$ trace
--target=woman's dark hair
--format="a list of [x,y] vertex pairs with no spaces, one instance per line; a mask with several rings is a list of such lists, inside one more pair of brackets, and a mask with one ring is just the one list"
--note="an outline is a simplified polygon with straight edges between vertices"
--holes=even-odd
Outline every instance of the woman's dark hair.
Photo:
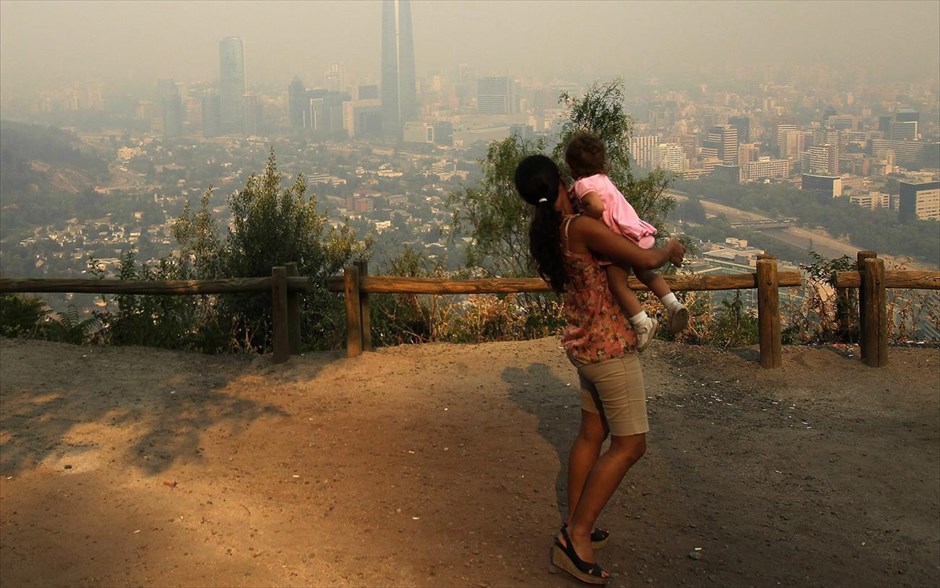
[[536,207],[529,228],[529,249],[539,274],[557,294],[563,292],[566,279],[563,263],[561,240],[561,214],[553,207],[558,197],[561,179],[559,167],[548,157],[543,155],[532,155],[523,159],[516,168],[514,179],[517,192],[523,200]]
[[565,152],[565,160],[574,179],[600,174],[606,174],[608,170],[606,158],[606,148],[604,142],[594,134],[584,131],[575,134],[568,143]]

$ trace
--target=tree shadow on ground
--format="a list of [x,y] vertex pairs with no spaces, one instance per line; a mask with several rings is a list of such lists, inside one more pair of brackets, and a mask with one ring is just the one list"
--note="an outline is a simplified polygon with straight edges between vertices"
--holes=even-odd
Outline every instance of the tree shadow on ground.
[[511,386],[509,396],[520,408],[538,418],[538,432],[555,450],[561,465],[556,476],[555,491],[560,520],[567,518],[567,470],[569,450],[580,425],[580,397],[575,387],[557,377],[547,365],[540,363],[534,363],[524,368],[506,368],[501,375],[502,379]]
[[[235,379],[259,372],[255,362],[153,350],[141,357],[140,351],[129,360],[117,350],[99,350],[63,345],[50,345],[50,353],[55,355],[56,367],[20,365],[14,370],[4,370],[0,416],[0,474],[8,476],[41,464],[70,468],[69,462],[107,459],[109,453],[125,452],[129,462],[151,475],[164,471],[181,460],[200,462],[201,458],[200,438],[209,427],[224,426],[236,434],[260,418],[287,415],[280,407],[231,393],[225,389]],[[16,361],[16,347],[3,349],[4,361]]]

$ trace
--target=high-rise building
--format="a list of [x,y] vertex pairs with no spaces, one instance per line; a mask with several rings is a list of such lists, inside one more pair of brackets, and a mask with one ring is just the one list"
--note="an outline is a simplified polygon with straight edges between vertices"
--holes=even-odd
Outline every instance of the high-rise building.
[[790,129],[783,129],[777,135],[777,153],[781,159],[788,159],[792,161],[799,161],[800,157],[803,152],[805,143],[805,137],[801,131]]
[[834,144],[813,145],[803,152],[800,158],[801,164],[801,171],[805,174],[837,175],[839,173],[838,158],[837,160],[838,149]]
[[919,112],[915,110],[908,108],[899,108],[895,114],[894,121],[901,122],[919,122]]
[[181,95],[178,87],[172,79],[162,79],[157,81],[157,98],[156,102],[159,114],[159,128],[164,138],[180,137],[183,130],[183,111]]
[[418,111],[415,72],[415,67],[410,0],[384,0],[383,9],[381,71],[382,128],[385,140],[396,142],[401,141],[404,122],[416,119]]
[[242,125],[242,129],[249,135],[257,135],[262,132],[263,122],[263,108],[260,96],[254,93],[246,93],[243,97],[243,103],[242,110],[244,118]]
[[931,182],[913,183],[901,181],[899,187],[899,219],[903,222],[910,222],[918,219],[923,220],[940,220],[940,182],[936,181]]
[[789,176],[791,169],[791,162],[787,159],[772,159],[768,156],[762,156],[757,160],[744,163],[741,169],[741,181],[755,181],[767,179],[777,179]]
[[778,122],[774,124],[773,131],[771,135],[771,148],[776,151],[779,157],[783,158],[787,157],[786,153],[781,152],[781,136],[790,131],[800,131],[796,124]]
[[342,92],[345,88],[344,72],[342,65],[337,63],[329,65],[329,69],[324,76],[325,82],[325,87],[329,90],[335,92]]
[[755,143],[741,143],[739,146],[739,165],[743,166],[744,164],[758,160],[759,156],[759,146]]
[[738,137],[738,141],[741,143],[751,143],[750,132],[750,119],[746,116],[737,116],[735,117],[731,117],[728,122],[737,129]]
[[653,148],[651,167],[678,173],[682,173],[688,169],[688,161],[685,153],[681,145],[674,143],[660,143]]
[[205,137],[214,137],[221,134],[221,99],[219,93],[214,90],[209,90],[202,98],[201,102],[202,108],[202,121],[203,133]]
[[655,147],[661,143],[661,135],[657,135],[636,136],[631,139],[630,148],[630,154],[637,166],[644,169],[653,169],[653,154]]
[[288,115],[290,126],[297,128],[303,128],[305,125],[305,111],[308,105],[307,91],[303,81],[296,76],[288,86]]
[[246,88],[244,45],[240,37],[225,37],[220,42],[220,112],[222,132],[234,132],[242,130],[244,122],[243,109],[243,98]]
[[722,164],[731,166],[738,165],[738,136],[737,129],[733,126],[729,124],[722,124],[712,126],[707,133],[705,141],[703,141],[703,152],[708,149],[707,155],[716,157],[721,160]]
[[850,114],[837,114],[839,115],[834,115],[828,118],[827,122],[827,126],[837,130],[848,131],[853,131],[857,128],[858,124],[857,118]]
[[841,177],[837,176],[813,174],[803,173],[801,177],[801,189],[805,192],[812,192],[834,198],[842,196],[842,182]]
[[892,124],[890,138],[894,140],[914,141],[917,140],[918,130],[918,121],[903,121],[895,120]]
[[512,84],[510,78],[506,77],[484,77],[477,80],[477,100],[478,112],[481,114],[508,114],[512,112]]
[[889,194],[875,191],[870,191],[866,194],[852,194],[849,198],[850,202],[866,209],[873,210],[880,208],[888,209],[890,205],[890,199]]

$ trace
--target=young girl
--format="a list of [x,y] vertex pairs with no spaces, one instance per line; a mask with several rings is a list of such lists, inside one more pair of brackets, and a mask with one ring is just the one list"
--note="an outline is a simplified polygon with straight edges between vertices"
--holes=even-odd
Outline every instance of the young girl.
[[[598,220],[582,215],[576,215],[557,165],[545,155],[533,155],[522,160],[515,171],[515,186],[520,196],[535,208],[529,231],[529,249],[540,274],[556,292],[563,293],[565,326],[561,342],[579,375],[581,399],[581,425],[569,453],[567,483],[567,519],[556,537],[552,550],[552,563],[582,581],[594,584],[607,584],[608,574],[596,563],[594,552],[607,539],[607,533],[594,527],[599,515],[630,467],[642,457],[646,449],[645,434],[649,429],[643,376],[636,353],[636,337],[608,285],[607,273],[598,260],[602,257],[643,270],[651,270],[670,262],[680,266],[684,253],[682,244],[673,239],[662,248],[641,248],[631,241],[617,236]],[[604,441],[610,435],[610,446],[602,453]]]
[[[570,194],[577,208],[587,215],[603,221],[610,230],[625,237],[645,249],[655,245],[656,228],[640,219],[636,212],[606,174],[607,168],[605,144],[593,134],[582,132],[572,138],[565,151],[566,162],[575,181]],[[652,339],[658,326],[658,320],[647,315],[628,283],[630,266],[621,264],[608,264],[607,269],[610,286],[637,334],[639,351],[644,349]],[[690,313],[671,291],[665,280],[654,271],[633,268],[634,273],[661,301],[667,311],[670,333],[676,333],[686,329]]]

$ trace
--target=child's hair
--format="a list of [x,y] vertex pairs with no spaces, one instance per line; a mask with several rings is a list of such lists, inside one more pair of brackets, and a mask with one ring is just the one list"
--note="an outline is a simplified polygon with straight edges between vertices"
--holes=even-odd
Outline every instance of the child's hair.
[[571,138],[565,150],[565,160],[574,179],[600,174],[606,174],[608,170],[605,144],[598,136],[586,131],[580,131]]
[[561,178],[560,171],[555,163],[549,157],[542,155],[532,155],[523,159],[516,168],[514,179],[517,192],[523,200],[536,207],[529,228],[529,249],[539,274],[551,287],[555,292],[563,293],[566,280],[561,243],[561,214],[553,207],[558,197]]

